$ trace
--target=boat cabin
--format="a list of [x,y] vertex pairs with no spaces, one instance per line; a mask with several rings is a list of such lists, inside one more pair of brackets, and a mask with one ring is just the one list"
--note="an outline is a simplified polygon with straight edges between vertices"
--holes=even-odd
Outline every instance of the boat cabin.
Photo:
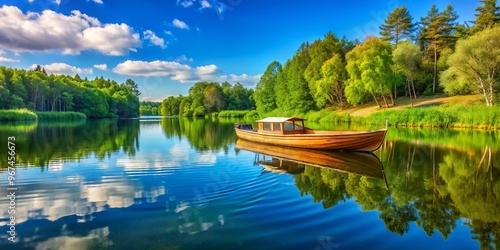
[[258,127],[258,132],[262,133],[271,134],[283,134],[281,135],[290,134],[302,134],[306,133],[306,129],[304,126],[304,120],[306,119],[294,117],[267,117],[269,118],[262,119],[257,121]]

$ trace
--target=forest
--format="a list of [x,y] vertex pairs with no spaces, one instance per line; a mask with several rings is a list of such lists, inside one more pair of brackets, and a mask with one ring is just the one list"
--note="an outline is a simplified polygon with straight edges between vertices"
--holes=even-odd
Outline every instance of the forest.
[[273,112],[294,110],[299,113],[328,108],[340,109],[373,101],[381,108],[395,106],[395,98],[403,96],[414,100],[417,96],[444,93],[448,95],[477,94],[482,95],[487,106],[493,106],[497,101],[500,91],[499,77],[500,63],[500,13],[495,0],[479,0],[481,5],[476,8],[476,18],[473,22],[457,23],[459,16],[450,3],[442,12],[433,4],[426,16],[415,22],[405,6],[395,8],[380,27],[380,37],[370,36],[362,42],[356,40],[350,41],[345,38],[340,39],[330,31],[322,38],[310,43],[306,42],[301,45],[291,59],[287,60],[284,65],[276,61],[270,63],[256,87],[253,97],[259,114]]
[[77,73],[74,77],[66,75],[48,75],[42,67],[38,66],[32,70],[14,69],[0,66],[0,109],[28,109],[37,112],[57,111],[62,112],[72,111],[85,114],[89,118],[118,117],[135,117],[139,115],[139,101],[138,96],[140,95],[137,84],[132,79],[127,79],[125,83],[119,84],[113,80],[95,77],[95,80],[81,79]]
[[184,96],[180,95],[176,97],[170,96],[162,102],[158,109],[160,115],[169,116],[175,115],[184,116],[204,116],[209,113],[215,114],[225,110],[250,110],[255,109],[255,103],[253,99],[253,89],[245,88],[242,84],[238,83],[232,85],[226,81],[221,84],[215,82],[197,82],[189,89],[188,96]]

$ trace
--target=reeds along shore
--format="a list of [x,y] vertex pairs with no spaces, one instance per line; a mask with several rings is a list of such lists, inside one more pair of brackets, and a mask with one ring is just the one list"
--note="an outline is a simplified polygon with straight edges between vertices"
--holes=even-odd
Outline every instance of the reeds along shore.
[[79,120],[87,118],[85,114],[77,112],[38,112],[36,113],[27,109],[18,109],[14,110],[0,110],[0,121],[16,121],[39,120]]

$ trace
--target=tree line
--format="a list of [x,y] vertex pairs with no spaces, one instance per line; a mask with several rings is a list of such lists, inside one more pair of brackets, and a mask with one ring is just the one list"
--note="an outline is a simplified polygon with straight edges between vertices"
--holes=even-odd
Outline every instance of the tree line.
[[138,96],[140,95],[137,84],[132,79],[127,79],[124,83],[120,84],[113,80],[97,77],[93,80],[83,79],[77,74],[75,76],[63,75],[48,75],[42,67],[38,66],[32,70],[14,69],[0,66],[0,109],[17,109],[26,108],[33,111],[72,111],[84,113],[88,118],[115,117],[135,117],[139,115],[139,101]]
[[217,82],[196,82],[189,90],[187,96],[178,95],[177,97],[171,96],[163,100],[158,109],[159,115],[170,116],[177,115],[186,117],[199,116],[203,116],[206,114],[218,112],[225,110],[250,110],[255,109],[255,103],[253,99],[253,89],[245,88],[240,82],[233,85],[227,82],[220,84]]
[[443,92],[450,95],[465,94],[483,94],[487,106],[492,106],[500,92],[499,80],[500,62],[500,13],[495,0],[480,0],[481,5],[475,9],[477,13],[475,21],[461,24],[457,23],[458,15],[451,3],[441,12],[434,3],[425,17],[420,18],[420,22],[414,22],[410,12],[403,6],[395,8],[380,27],[380,37],[370,36],[362,42],[355,40],[351,41],[344,37],[340,39],[331,32],[312,43],[304,42],[292,57],[283,65],[276,61],[269,64],[257,85],[253,96],[258,113],[266,113],[275,110],[295,110],[301,113],[331,107],[340,108],[362,104],[374,100],[379,107],[395,106],[394,99],[403,95],[413,99],[420,95],[429,95]]

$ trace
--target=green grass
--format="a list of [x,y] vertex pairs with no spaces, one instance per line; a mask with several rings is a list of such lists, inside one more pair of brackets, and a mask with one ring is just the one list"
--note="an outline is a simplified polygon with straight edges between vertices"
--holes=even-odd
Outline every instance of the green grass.
[[361,120],[362,123],[371,124],[384,124],[387,117],[390,126],[403,127],[434,127],[449,128],[453,127],[458,128],[500,128],[500,106],[488,107],[483,104],[461,105],[456,105],[446,104],[446,105],[427,107],[422,107],[408,108],[400,110],[388,110],[374,113]]
[[244,117],[251,111],[247,110],[224,110],[218,113],[218,117]]
[[17,121],[36,120],[37,118],[37,114],[27,109],[16,109],[14,110],[0,110],[0,121]]
[[85,119],[88,117],[84,114],[79,112],[39,112],[35,113],[37,114],[39,120],[76,120]]
[[311,122],[326,123],[346,123],[346,122],[359,124],[385,126],[385,120],[388,119],[388,125],[398,127],[425,127],[448,128],[467,128],[490,129],[500,129],[500,106],[488,107],[481,103],[460,104],[448,103],[438,106],[416,107],[412,107],[400,109],[389,109],[375,112],[365,117],[351,115],[345,112],[339,113],[332,109],[326,109],[304,113],[294,110],[274,110],[264,114],[259,114],[256,110],[252,111],[247,114],[246,118],[252,118],[256,119],[274,116],[281,117],[289,117],[294,116],[304,118]]

